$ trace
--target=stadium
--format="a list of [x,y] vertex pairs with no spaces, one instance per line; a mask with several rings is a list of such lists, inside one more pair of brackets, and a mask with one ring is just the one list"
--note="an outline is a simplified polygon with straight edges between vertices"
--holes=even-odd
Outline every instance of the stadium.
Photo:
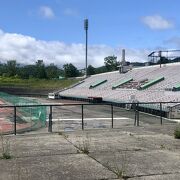
[[69,87],[60,90],[53,93],[49,93],[48,98],[37,97],[17,96],[1,92],[0,95],[0,130],[1,134],[0,153],[0,164],[1,174],[0,179],[58,179],[96,180],[109,179],[161,179],[179,179],[179,133],[178,124],[180,116],[179,110],[180,92],[179,80],[180,74],[179,70],[180,66],[179,62],[173,63],[159,64],[141,67],[133,67],[126,64],[124,54],[118,71],[103,73],[90,76]]
[[[88,77],[71,87],[66,89],[59,92],[49,93],[49,98],[59,98],[66,99],[79,100],[91,102],[108,102],[118,106],[122,106],[127,109],[132,109],[132,103],[138,103],[138,109],[143,112],[146,112],[152,114],[157,115],[161,114],[161,116],[172,119],[176,119],[180,118],[180,107],[178,102],[180,101],[180,79],[179,81],[180,73],[179,69],[180,67],[180,62],[173,63],[161,64],[141,67],[133,68],[130,66],[126,65],[125,56],[125,49],[122,52],[122,59],[121,64],[118,71],[111,72],[94,75]],[[162,59],[160,58],[162,51],[158,51],[160,52],[156,57],[155,52],[151,53],[152,57]],[[175,51],[167,51],[171,53]]]
[[[135,125],[139,125],[139,120],[145,122],[157,124],[160,118],[161,125],[163,118],[167,122],[174,121],[178,122],[180,118],[180,83],[179,79],[180,75],[180,62],[173,62],[172,58],[177,61],[179,57],[178,54],[179,50],[159,51],[152,52],[148,57],[152,58],[144,67],[134,67],[127,62],[125,56],[125,51],[123,48],[121,61],[117,71],[108,72],[89,76],[82,79],[77,83],[64,89],[48,94],[48,99],[29,97],[16,96],[1,92],[0,94],[1,104],[1,118],[0,125],[2,133],[17,133],[30,131],[48,127],[48,131],[51,132],[56,129],[57,131],[62,130],[64,131],[88,128],[111,127],[120,127],[120,120],[126,123],[130,122]],[[164,59],[170,59],[169,63],[163,63]],[[58,130],[55,124],[60,125]],[[83,122],[88,119],[92,121]],[[159,60],[160,64],[156,64]],[[139,117],[139,113],[141,113],[140,119]]]

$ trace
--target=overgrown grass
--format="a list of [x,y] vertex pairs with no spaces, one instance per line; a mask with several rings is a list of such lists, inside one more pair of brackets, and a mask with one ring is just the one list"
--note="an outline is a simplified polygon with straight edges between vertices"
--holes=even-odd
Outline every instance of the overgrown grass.
[[1,132],[0,134],[1,148],[2,149],[0,159],[11,159],[12,157],[10,153],[10,142],[8,138],[4,137],[4,136]]
[[90,146],[91,142],[90,144],[91,141],[87,133],[86,136],[86,137],[81,139],[80,142],[78,139],[77,144],[78,145],[76,145],[79,150],[83,153],[85,154],[89,154],[90,152]]
[[174,131],[174,136],[176,139],[180,139],[180,125],[176,127]]
[[60,135],[64,137],[66,139],[68,139],[69,135],[68,137],[68,134],[66,134],[63,132],[59,132],[58,135]]
[[[114,158],[112,162],[108,162],[106,163],[106,167],[110,170],[115,173],[118,179],[128,179],[127,172],[128,174],[128,168],[129,162],[127,156],[126,151],[122,152],[119,152],[119,154],[117,157],[115,153],[114,155]],[[119,156],[121,157],[118,157]]]
[[29,89],[27,88],[38,89],[61,89],[72,85],[78,82],[80,80],[76,79],[65,79],[61,80],[55,79],[50,80],[46,79],[33,79],[35,78],[27,79],[21,79],[13,77],[4,77],[0,76],[0,86],[3,87],[15,87],[24,88]]
[[90,145],[88,140],[84,140],[81,145],[80,143],[78,147],[79,149],[79,150],[83,152],[85,154],[89,154],[89,151]]

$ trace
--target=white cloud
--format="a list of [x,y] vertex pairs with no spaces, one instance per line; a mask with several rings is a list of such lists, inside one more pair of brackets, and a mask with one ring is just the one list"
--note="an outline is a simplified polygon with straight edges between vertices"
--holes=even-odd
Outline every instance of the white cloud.
[[46,6],[42,6],[39,8],[39,12],[42,17],[49,19],[51,19],[55,17],[55,15],[53,11],[50,7]]
[[[39,59],[43,59],[46,65],[47,64],[53,63],[57,65],[62,65],[66,63],[70,63],[74,64],[77,68],[83,68],[85,65],[85,48],[84,44],[67,44],[63,42],[57,41],[46,41],[38,40],[32,37],[19,34],[6,33],[0,30],[0,61],[3,62],[14,59],[19,63],[26,64],[31,64],[35,63]],[[96,67],[104,65],[104,57],[111,55],[116,55],[120,61],[121,57],[121,48],[116,48],[116,49],[106,45],[90,45],[88,49],[88,63]],[[132,61],[146,61],[149,51],[145,50],[126,49],[127,60]]]
[[171,21],[166,19],[159,15],[153,15],[151,16],[146,16],[142,18],[142,22],[150,28],[154,30],[162,30],[172,28],[174,27],[173,21],[172,23]]
[[63,15],[70,16],[77,16],[78,15],[78,11],[74,9],[68,8],[66,8],[63,13],[65,14]]

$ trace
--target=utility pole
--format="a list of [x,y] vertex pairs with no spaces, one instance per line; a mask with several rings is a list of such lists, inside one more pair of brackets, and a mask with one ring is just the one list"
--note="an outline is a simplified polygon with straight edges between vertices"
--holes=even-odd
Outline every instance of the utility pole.
[[87,78],[87,60],[88,46],[88,19],[85,19],[84,22],[84,27],[86,34],[86,44],[85,57],[85,75]]

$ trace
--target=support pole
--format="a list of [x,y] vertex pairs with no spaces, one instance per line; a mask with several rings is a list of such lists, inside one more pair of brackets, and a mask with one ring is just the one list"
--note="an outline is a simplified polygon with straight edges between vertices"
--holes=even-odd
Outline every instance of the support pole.
[[16,136],[16,106],[14,106],[14,133]]
[[113,104],[111,104],[111,126],[113,129],[114,124],[113,111]]
[[134,126],[136,126],[137,118],[136,106],[134,111],[135,113],[134,122]]
[[162,103],[160,103],[160,122],[162,126]]
[[132,106],[135,114],[134,115],[134,126],[136,126],[137,122],[137,104],[136,103],[132,103]]
[[52,133],[52,105],[50,105],[50,110],[49,117],[49,121],[48,132]]
[[82,130],[84,130],[84,111],[83,104],[81,105],[82,115]]
[[139,126],[139,103],[137,103],[137,126]]
[[84,22],[84,27],[86,34],[86,44],[85,57],[85,72],[86,70],[85,74],[86,72],[85,76],[87,77],[87,61],[88,47],[88,19],[85,19]]

